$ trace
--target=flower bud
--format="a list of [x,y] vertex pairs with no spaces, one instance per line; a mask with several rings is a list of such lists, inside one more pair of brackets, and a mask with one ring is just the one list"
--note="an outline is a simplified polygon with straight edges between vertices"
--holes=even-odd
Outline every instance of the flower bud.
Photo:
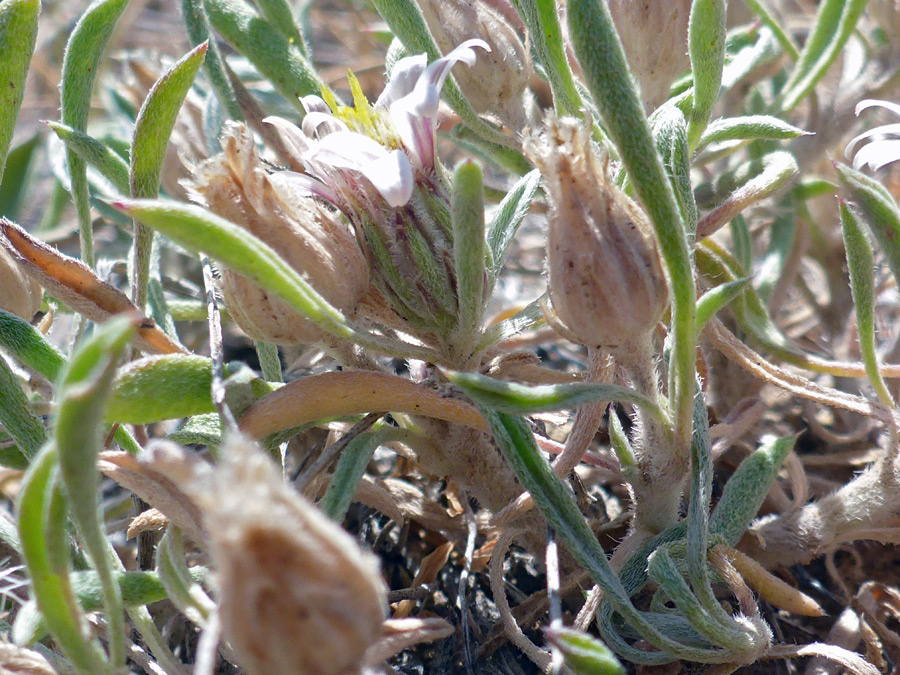
[[591,148],[589,127],[579,120],[550,118],[543,134],[526,140],[526,151],[541,169],[548,188],[552,207],[548,231],[548,258],[550,298],[559,320],[567,331],[583,345],[613,350],[645,336],[654,329],[668,303],[667,283],[654,234],[643,210],[617,187]]
[[267,455],[244,439],[233,437],[222,446],[219,464],[213,469],[194,468],[193,476],[178,482],[192,495],[202,512],[217,577],[219,611],[224,635],[241,665],[251,674],[335,675],[362,671],[366,650],[381,637],[387,599],[375,556],[361,549],[351,536],[288,485]]
[[[368,287],[367,264],[354,236],[335,214],[314,200],[299,195],[276,174],[267,174],[249,130],[243,125],[232,123],[228,125],[222,139],[223,152],[205,162],[195,171],[193,181],[189,186],[195,199],[215,213],[246,229],[271,247],[327,300],[347,315],[352,316]],[[222,273],[221,286],[228,308],[238,325],[252,338],[279,344],[314,343],[323,338],[324,332],[283,301],[239,274],[226,269]]]
[[26,274],[4,248],[0,246],[0,308],[13,314],[29,322],[40,309],[42,301],[43,291],[39,283]]
[[670,87],[675,78],[689,70],[690,62],[688,55],[688,24],[692,0],[649,1],[643,0],[609,0],[609,9],[623,45],[630,68],[640,86],[645,112],[650,113],[668,99]]
[[418,0],[418,4],[434,38],[443,53],[447,53],[465,40],[474,37],[484,40],[490,46],[490,52],[481,56],[476,64],[466,69],[458,69],[453,73],[461,91],[476,111],[495,115],[512,130],[520,131],[526,123],[526,105],[523,98],[533,72],[529,51],[505,17],[482,0]]

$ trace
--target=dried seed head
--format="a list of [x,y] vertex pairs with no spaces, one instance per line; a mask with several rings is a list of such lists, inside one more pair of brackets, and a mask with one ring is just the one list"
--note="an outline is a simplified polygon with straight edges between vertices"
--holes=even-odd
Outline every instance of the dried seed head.
[[0,640],[0,673],[7,675],[56,675],[56,671],[41,653],[11,644]]
[[191,491],[203,514],[219,586],[219,610],[224,634],[244,669],[256,675],[279,673],[332,675],[360,672],[366,650],[381,638],[387,598],[375,556],[361,549],[350,535],[287,485],[268,457],[258,448],[241,437],[233,437],[223,445],[220,463],[211,471],[198,471]]
[[690,62],[687,52],[688,26],[691,4],[691,0],[671,0],[666,2],[642,0],[609,0],[609,8],[624,47],[630,68],[640,86],[645,111],[651,112],[668,99],[670,86],[676,77],[689,70]]
[[552,206],[548,235],[548,258],[550,298],[559,320],[568,332],[584,345],[613,349],[645,336],[655,328],[668,303],[667,285],[654,234],[643,210],[613,183],[605,167],[595,155],[590,143],[589,126],[578,120],[549,118],[544,133],[526,140],[526,151],[541,169],[548,187]]
[[[367,264],[354,236],[336,214],[312,199],[302,196],[280,175],[267,173],[248,129],[244,125],[229,123],[222,139],[223,152],[202,164],[194,173],[193,181],[189,186],[195,199],[215,213],[243,227],[276,250],[284,260],[307,279],[315,289],[333,305],[349,316],[353,315],[369,284]],[[222,273],[222,290],[229,309],[238,325],[254,339],[283,344],[292,344],[319,341],[325,335],[321,330],[279,298],[273,296],[243,276],[226,269]]]
[[43,290],[40,284],[23,271],[13,258],[4,248],[0,246],[0,308],[29,322],[40,309],[42,301]]
[[455,69],[454,76],[466,98],[478,112],[494,114],[511,129],[521,130],[526,122],[526,104],[523,97],[533,72],[530,55],[516,31],[506,18],[482,0],[417,0],[433,37],[443,53],[447,53],[465,40],[473,37],[485,40],[491,52],[480,56],[476,64],[468,68]]

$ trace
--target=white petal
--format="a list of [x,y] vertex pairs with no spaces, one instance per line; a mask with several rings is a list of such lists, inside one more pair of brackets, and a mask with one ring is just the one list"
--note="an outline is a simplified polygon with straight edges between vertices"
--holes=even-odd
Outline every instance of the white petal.
[[408,157],[400,150],[394,150],[385,157],[369,162],[363,167],[362,172],[379,192],[390,206],[396,208],[407,204],[411,197],[414,184],[413,173]]
[[386,148],[367,136],[352,132],[339,132],[324,137],[303,157],[306,161],[328,165],[334,168],[357,171],[370,181],[391,207],[402,206],[408,202],[412,193],[413,185],[412,167],[406,154],[400,150],[388,152]]
[[427,64],[427,54],[421,54],[414,56],[406,57],[397,61],[392,69],[388,83],[375,103],[376,107],[386,109],[395,101],[412,92],[419,78],[426,68]]
[[875,171],[888,164],[896,161],[900,161],[900,140],[889,140],[887,141],[875,141],[867,145],[858,152],[854,158],[853,163],[853,168],[858,169],[867,165],[874,171]]
[[295,197],[318,197],[336,205],[340,203],[337,196],[329,187],[310,176],[291,171],[279,171],[268,176],[270,182],[277,192],[286,193]]
[[877,127],[857,136],[850,141],[846,147],[844,156],[849,158],[852,154],[854,149],[861,141],[874,136],[900,135],[900,122],[895,124],[885,125]]
[[307,113],[319,112],[324,113],[332,113],[328,105],[321,97],[314,95],[309,95],[300,98],[300,101]]
[[372,138],[355,132],[346,132],[342,131],[328,135],[316,142],[304,156],[304,159],[323,163],[338,168],[350,169],[359,171],[365,164],[382,158],[388,155],[387,149]]
[[489,52],[491,51],[487,43],[479,39],[472,39],[465,41],[445,56],[431,63],[419,79],[412,95],[418,95],[419,99],[416,109],[417,114],[432,116],[436,114],[440,93],[446,79],[454,65],[462,60],[468,67],[474,64],[477,58],[474,47],[480,47]]
[[305,135],[310,138],[320,137],[341,131],[349,131],[347,125],[342,121],[334,116],[329,112],[311,111],[307,113],[302,122],[302,130]]
[[263,119],[263,122],[273,126],[284,143],[287,150],[298,163],[302,163],[302,158],[304,154],[308,152],[313,143],[296,125],[289,121],[276,116],[271,116]]
[[887,101],[870,99],[866,99],[857,104],[855,111],[857,117],[862,111],[871,107],[882,107],[889,110],[899,117],[900,117],[900,105]]
[[434,121],[432,117],[425,117],[415,112],[413,96],[407,96],[391,104],[389,112],[396,131],[417,168],[423,169],[432,167],[434,163]]

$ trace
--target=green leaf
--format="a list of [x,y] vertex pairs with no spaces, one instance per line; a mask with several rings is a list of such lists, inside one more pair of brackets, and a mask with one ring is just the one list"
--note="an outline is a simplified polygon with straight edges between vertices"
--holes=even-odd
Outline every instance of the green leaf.
[[797,60],[800,53],[798,48],[785,30],[761,0],[743,0],[749,10],[756,14],[760,19],[774,34],[785,53],[793,60]]
[[351,440],[344,449],[338,461],[325,494],[317,505],[323,512],[338,523],[343,522],[359,483],[374,452],[383,440],[384,434],[377,432],[362,434]]
[[210,358],[193,355],[173,354],[148,357],[128,363],[118,371],[105,415],[106,421],[133,424],[148,424],[169,419],[174,419],[215,412],[215,407],[211,399],[212,367]]
[[[458,307],[458,331],[465,350],[471,350],[479,332],[485,301],[485,232],[483,172],[478,164],[468,161],[460,164],[454,172],[451,196],[451,217],[453,236],[453,253],[456,276]],[[459,355],[467,358],[469,354]]]
[[130,168],[128,163],[107,145],[96,139],[84,133],[62,124],[54,122],[46,122],[47,126],[65,143],[66,147],[82,160],[99,171],[104,177],[108,179],[121,194],[126,196],[130,194]]
[[565,665],[577,675],[625,675],[625,669],[612,652],[599,640],[586,633],[574,629],[560,628],[548,628],[543,631],[547,640],[563,654]]
[[570,0],[568,7],[569,32],[588,87],[601,114],[608,133],[618,150],[635,191],[651,220],[669,276],[672,299],[672,351],[669,394],[674,415],[676,453],[687,453],[691,435],[695,364],[696,330],[695,326],[696,296],[690,250],[677,201],[658,154],[606,2],[591,0]]
[[0,4],[0,84],[0,164],[0,181],[3,177],[7,156],[12,141],[17,119],[24,96],[25,82],[36,39],[41,5],[40,0],[3,0]]
[[300,45],[294,44],[280,32],[274,29],[271,24],[261,17],[243,0],[205,0],[204,5],[211,25],[224,39],[247,58],[289,103],[303,113],[299,98],[309,95],[319,95],[324,84],[304,54]]
[[714,121],[706,129],[699,140],[696,148],[700,149],[710,144],[728,141],[769,140],[782,140],[794,138],[811,133],[802,130],[775,117],[764,115],[752,115],[740,117],[725,118]]
[[798,60],[776,104],[776,109],[782,114],[788,113],[805,98],[825,75],[843,48],[853,31],[869,0],[823,0],[819,5],[815,27],[806,42]]
[[124,638],[124,609],[120,592],[107,553],[109,545],[100,513],[100,475],[96,466],[97,454],[102,446],[103,424],[103,411],[110,392],[117,363],[134,336],[136,327],[130,316],[109,320],[74,354],[61,381],[60,403],[55,422],[55,436],[61,478],[68,497],[69,513],[103,586],[104,614],[113,638],[109,640],[110,661],[114,670],[124,666],[126,657]]
[[42,145],[39,133],[15,147],[5,157],[5,179],[0,182],[0,215],[15,220],[20,214],[23,205],[32,191],[36,178],[34,169],[38,162]]
[[718,99],[721,87],[725,57],[726,22],[727,4],[726,0],[693,0],[691,7],[688,35],[694,87],[693,104],[688,127],[689,144],[692,148],[696,146],[709,121],[714,106]]
[[529,414],[575,408],[590,403],[609,401],[625,402],[637,405],[659,422],[665,423],[668,417],[651,398],[629,388],[615,385],[588,383],[579,383],[552,385],[528,385],[504,381],[471,372],[443,371],[448,380],[459,387],[479,405],[510,414]]
[[[47,439],[46,431],[42,423],[31,410],[27,398],[15,376],[5,361],[0,357],[0,421],[7,432],[12,438],[26,461],[34,458]],[[9,459],[16,463],[21,464],[21,458],[13,454]]]
[[288,39],[292,45],[296,45],[303,55],[308,57],[307,48],[299,25],[287,0],[255,0],[255,3],[270,25]]
[[692,238],[698,221],[698,213],[690,175],[690,154],[687,131],[687,122],[682,112],[674,105],[664,105],[651,115],[650,122],[657,149],[674,191],[684,224]]
[[218,447],[222,442],[222,436],[224,432],[221,416],[217,412],[197,415],[188,419],[183,426],[166,437],[173,441],[185,445],[203,445],[211,447]]
[[204,627],[215,609],[215,605],[192,577],[184,556],[184,544],[181,532],[178,528],[170,525],[167,529],[157,547],[156,559],[159,578],[166,590],[166,598],[183,614],[194,623]]
[[753,162],[754,169],[762,168],[761,171],[745,182],[700,221],[697,230],[698,239],[707,238],[751,205],[773,194],[799,174],[799,168],[793,155],[786,151],[776,151],[765,156],[761,161]]
[[228,74],[226,65],[216,40],[210,40],[211,28],[204,4],[204,0],[182,0],[182,13],[190,40],[193,45],[197,46],[207,42],[209,46],[204,63],[204,68],[217,98],[222,107],[227,111],[229,116],[235,120],[242,120],[243,116],[235,92]]
[[491,258],[490,279],[492,284],[498,277],[506,256],[506,252],[529,209],[540,184],[541,175],[539,170],[535,169],[527,174],[517,182],[500,203],[488,228],[487,240]]
[[709,523],[709,530],[712,535],[721,535],[730,546],[735,545],[756,515],[777,475],[781,465],[794,446],[797,437],[778,438],[771,436],[763,439],[763,445],[743,461],[726,484],[723,493],[711,515]]
[[[95,0],[82,14],[68,41],[64,55],[60,87],[62,124],[81,132],[86,132],[93,88],[99,71],[100,62],[114,28],[129,0]],[[71,187],[79,224],[81,243],[81,259],[92,267],[94,262],[92,223],[86,165],[73,151],[67,149],[67,160],[71,182]]]
[[512,0],[512,3],[528,29],[531,45],[549,80],[554,99],[555,111],[560,115],[580,115],[585,105],[576,86],[573,75],[569,67],[555,0]]
[[749,277],[723,283],[709,290],[697,302],[697,320],[698,330],[702,328],[716,313],[735,299],[747,285]]
[[863,217],[880,251],[885,258],[896,282],[900,283],[900,211],[895,200],[883,185],[863,174],[843,164],[835,163],[840,180],[848,190],[856,207]]
[[874,255],[871,245],[865,235],[859,218],[842,199],[840,205],[840,214],[856,320],[860,352],[869,380],[882,403],[889,408],[894,408],[893,398],[887,387],[879,369],[876,347],[875,332],[875,308]]
[[[192,50],[164,74],[152,87],[142,105],[136,119],[130,154],[131,164],[130,183],[131,197],[141,199],[149,199],[158,197],[161,168],[178,113],[206,56],[208,43],[204,42]],[[134,241],[130,261],[132,268],[131,272],[132,300],[140,308],[144,308],[147,302],[153,230],[135,222]]]
[[48,443],[33,461],[21,486],[17,508],[17,523],[24,561],[28,570],[32,596],[44,617],[51,633],[75,668],[84,673],[112,674],[97,643],[90,639],[90,630],[83,614],[78,609],[70,578],[66,532],[66,516],[58,481],[56,448]]

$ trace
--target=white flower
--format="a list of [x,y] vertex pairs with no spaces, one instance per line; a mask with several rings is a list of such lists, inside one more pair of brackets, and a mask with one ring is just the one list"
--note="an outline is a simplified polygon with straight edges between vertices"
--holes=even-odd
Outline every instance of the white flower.
[[[845,156],[849,158],[859,143],[866,139],[876,137],[855,154],[852,163],[854,170],[866,166],[875,171],[890,163],[900,160],[900,122],[877,127],[855,137],[846,147]],[[885,108],[900,117],[900,105],[885,101],[868,99],[861,101],[856,108],[856,114],[870,107],[880,107]]]
[[301,101],[307,113],[300,128],[283,118],[269,117],[264,120],[277,129],[288,148],[308,173],[280,172],[281,180],[306,193],[327,200],[353,219],[353,212],[363,204],[370,209],[379,207],[371,189],[390,207],[397,208],[409,203],[415,184],[414,172],[432,172],[435,166],[435,127],[441,89],[452,67],[460,61],[472,66],[476,59],[475,46],[490,51],[483,40],[473,39],[464,42],[445,56],[428,65],[426,54],[403,58],[396,63],[389,81],[373,107],[358,98],[356,110],[344,109],[343,117],[319,96],[306,96]]

